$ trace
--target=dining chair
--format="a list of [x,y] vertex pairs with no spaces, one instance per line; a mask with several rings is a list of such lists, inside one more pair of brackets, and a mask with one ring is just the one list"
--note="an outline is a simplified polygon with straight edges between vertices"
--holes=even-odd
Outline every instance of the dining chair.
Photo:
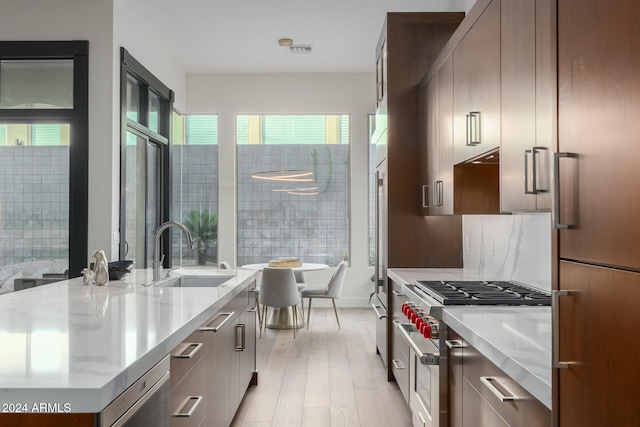
[[294,325],[294,339],[298,328],[297,311],[296,307],[301,301],[301,296],[295,276],[291,268],[275,268],[265,267],[262,272],[262,277],[258,296],[259,302],[262,306],[262,313],[260,316],[260,336],[261,338],[263,326],[266,330],[266,318],[265,316],[267,307],[278,308],[282,308],[293,307]]
[[334,273],[326,287],[307,287],[300,292],[302,299],[309,298],[307,320],[307,330],[309,327],[309,323],[312,301],[313,298],[330,299],[333,305],[335,315],[338,326],[340,330],[340,324],[336,307],[335,302],[336,299],[340,298],[345,278],[348,263],[342,260],[338,265]]

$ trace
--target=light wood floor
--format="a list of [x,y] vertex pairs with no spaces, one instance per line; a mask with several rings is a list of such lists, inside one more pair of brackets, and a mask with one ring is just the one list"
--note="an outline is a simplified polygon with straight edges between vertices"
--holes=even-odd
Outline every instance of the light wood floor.
[[310,329],[300,329],[294,341],[292,330],[268,330],[257,341],[257,366],[259,373],[258,385],[250,387],[231,427],[258,427],[277,426],[308,427],[406,427],[411,427],[410,413],[395,382],[387,382],[385,370],[375,350],[375,316],[372,310],[367,308],[338,308],[342,329],[338,330],[333,311],[329,308],[312,308]]

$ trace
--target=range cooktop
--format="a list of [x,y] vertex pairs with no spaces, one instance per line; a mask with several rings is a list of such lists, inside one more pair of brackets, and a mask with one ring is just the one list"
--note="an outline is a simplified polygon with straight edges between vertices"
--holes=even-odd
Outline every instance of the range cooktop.
[[551,306],[551,294],[519,284],[506,281],[415,281],[416,287],[443,305],[506,305]]

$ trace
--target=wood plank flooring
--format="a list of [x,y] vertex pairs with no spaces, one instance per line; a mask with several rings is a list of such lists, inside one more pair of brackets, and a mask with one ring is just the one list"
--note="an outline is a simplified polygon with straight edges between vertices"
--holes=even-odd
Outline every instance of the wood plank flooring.
[[257,341],[257,366],[259,373],[258,386],[250,386],[231,427],[302,427],[411,427],[410,412],[395,382],[387,382],[385,370],[375,350],[375,315],[370,308],[338,308],[342,329],[338,330],[332,308],[312,308],[310,329],[303,328],[299,330],[294,341],[292,330],[268,330]]

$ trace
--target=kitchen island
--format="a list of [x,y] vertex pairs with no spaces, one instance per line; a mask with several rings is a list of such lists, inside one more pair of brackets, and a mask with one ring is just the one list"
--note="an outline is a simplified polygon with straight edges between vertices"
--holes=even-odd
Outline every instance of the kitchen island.
[[183,268],[170,273],[174,276],[194,275],[221,276],[228,279],[218,286],[206,287],[175,287],[143,286],[151,282],[151,270],[136,270],[120,281],[112,281],[106,286],[82,286],[82,277],[0,296],[0,412],[18,412],[98,413],[151,368],[163,359],[179,344],[255,280],[257,272],[240,270],[218,270],[214,268]]

